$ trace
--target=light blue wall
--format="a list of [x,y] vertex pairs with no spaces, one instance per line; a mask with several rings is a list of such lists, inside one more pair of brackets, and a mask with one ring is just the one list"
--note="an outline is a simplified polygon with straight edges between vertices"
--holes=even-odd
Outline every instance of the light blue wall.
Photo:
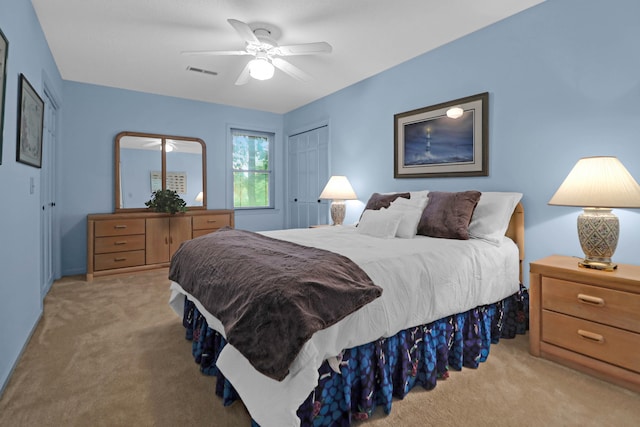
[[[120,131],[142,132],[199,138],[205,141],[207,160],[207,202],[210,209],[232,208],[231,177],[228,167],[231,163],[229,127],[237,127],[276,133],[276,165],[283,165],[284,145],[281,115],[239,108],[73,82],[64,81],[65,111],[63,122],[63,142],[60,148],[61,185],[63,206],[61,217],[62,255],[62,275],[81,274],[86,273],[86,215],[92,213],[110,213],[114,211],[114,138]],[[282,228],[284,223],[283,197],[276,198],[276,210],[236,213],[236,227],[257,230]],[[284,187],[284,174],[275,174],[278,189]]]
[[[1,0],[0,5],[0,28],[10,43],[6,74],[7,79],[4,106],[4,126],[2,132],[2,163],[0,167],[0,393],[9,375],[42,311],[40,284],[41,261],[40,256],[40,169],[16,162],[16,134],[19,76],[22,72],[38,93],[42,96],[45,79],[48,88],[58,96],[62,95],[62,81],[50,52],[30,1],[20,0]],[[30,195],[30,182],[32,178],[35,185],[34,192]]]
[[[576,220],[581,208],[548,206],[547,202],[581,156],[610,155],[619,157],[633,176],[640,181],[640,50],[640,2],[633,0],[549,0],[540,5],[287,114],[285,118],[285,133],[315,121],[331,119],[331,173],[348,176],[361,201],[349,204],[346,222],[356,221],[366,200],[374,191],[416,190],[423,189],[454,191],[469,189],[522,192],[524,196],[527,263],[551,254],[582,255],[576,232]],[[490,94],[489,152],[490,173],[488,177],[464,178],[393,179],[393,114],[480,93],[486,91]],[[615,209],[621,223],[621,235],[614,259],[619,262],[640,264],[640,211]]]

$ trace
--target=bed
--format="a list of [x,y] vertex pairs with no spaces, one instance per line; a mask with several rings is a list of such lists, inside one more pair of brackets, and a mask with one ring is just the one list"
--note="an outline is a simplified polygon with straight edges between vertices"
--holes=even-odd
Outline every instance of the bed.
[[[423,191],[372,195],[357,225],[262,232],[257,238],[315,249],[346,258],[370,279],[374,288],[366,288],[367,298],[310,335],[294,351],[293,357],[281,362],[282,355],[275,353],[262,357],[264,348],[273,347],[273,339],[255,338],[250,349],[245,342],[226,335],[233,330],[219,318],[227,319],[228,307],[244,300],[236,295],[226,301],[222,310],[208,306],[203,284],[210,281],[210,272],[221,270],[221,265],[209,268],[206,275],[196,273],[212,257],[207,255],[195,265],[187,263],[202,246],[228,235],[233,241],[244,239],[246,231],[225,230],[195,239],[183,245],[172,260],[170,305],[183,320],[187,338],[192,341],[192,352],[203,373],[217,376],[216,392],[227,405],[241,398],[257,426],[348,425],[355,420],[367,419],[379,405],[389,414],[393,397],[404,397],[416,384],[431,389],[453,369],[475,368],[488,357],[491,344],[526,330],[528,317],[528,294],[521,284],[524,253],[524,215],[519,193],[469,191],[453,193]],[[285,369],[269,370],[277,362],[287,364]],[[284,339],[274,341],[282,344],[283,353],[290,353]],[[188,282],[201,282],[199,288],[183,286]],[[245,315],[232,318],[234,324]]]

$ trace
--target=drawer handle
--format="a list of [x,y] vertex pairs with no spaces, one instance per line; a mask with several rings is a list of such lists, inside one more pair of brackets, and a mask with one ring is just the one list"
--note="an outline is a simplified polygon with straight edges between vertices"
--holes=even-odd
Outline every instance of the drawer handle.
[[127,258],[126,257],[123,257],[119,258],[115,258],[114,260],[115,262],[119,262],[126,261]]
[[604,343],[604,338],[602,335],[583,330],[579,329],[577,332],[580,336],[586,339],[591,341],[600,343]]
[[114,242],[114,245],[126,245],[127,243],[127,241],[118,241]]
[[127,225],[115,225],[114,228],[117,229],[126,229],[127,227]]
[[578,294],[577,298],[580,302],[592,305],[603,306],[605,305],[605,301],[601,298],[583,294]]
[[211,219],[207,220],[207,223],[214,223],[218,221],[216,220]]

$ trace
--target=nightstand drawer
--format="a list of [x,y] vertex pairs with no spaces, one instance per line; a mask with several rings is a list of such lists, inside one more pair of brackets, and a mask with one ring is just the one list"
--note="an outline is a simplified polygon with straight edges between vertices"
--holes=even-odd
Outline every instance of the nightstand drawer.
[[566,314],[608,325],[640,333],[640,295],[636,294],[547,277],[542,277],[542,308],[548,310]]
[[597,323],[549,311],[543,309],[542,316],[542,341],[579,353],[640,373],[640,356],[638,350],[640,346],[640,334],[622,330]]

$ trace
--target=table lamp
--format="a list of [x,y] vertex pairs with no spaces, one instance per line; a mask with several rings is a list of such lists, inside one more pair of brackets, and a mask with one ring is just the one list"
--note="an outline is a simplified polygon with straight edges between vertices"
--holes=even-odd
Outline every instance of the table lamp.
[[578,264],[583,267],[611,271],[618,266],[610,260],[617,246],[619,234],[619,221],[616,215],[611,212],[611,208],[640,208],[640,187],[620,161],[615,157],[601,157],[585,157],[578,161],[564,181],[548,203],[551,205],[576,206],[583,208],[583,213],[579,215],[577,226],[580,244],[586,257]]
[[342,225],[346,211],[345,200],[351,200],[358,199],[353,189],[346,176],[332,176],[324,188],[319,197],[321,199],[333,199],[330,209],[333,225]]

